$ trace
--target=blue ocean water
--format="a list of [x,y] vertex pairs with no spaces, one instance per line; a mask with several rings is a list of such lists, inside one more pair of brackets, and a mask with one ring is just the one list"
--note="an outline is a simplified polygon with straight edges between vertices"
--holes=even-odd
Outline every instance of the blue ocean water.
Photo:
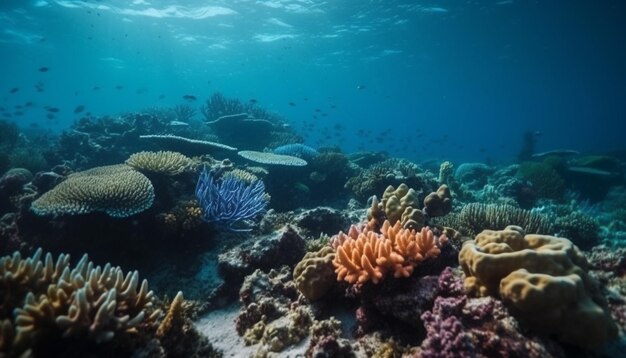
[[[537,1],[506,0],[480,1],[365,1],[277,0],[199,1],[113,0],[109,1],[41,0],[5,0],[0,3],[0,104],[21,127],[63,130],[81,115],[72,113],[78,105],[95,115],[114,115],[123,112],[186,104],[198,106],[215,91],[246,101],[253,99],[261,106],[281,115],[314,147],[338,144],[344,151],[381,150],[418,162],[433,159],[511,162],[521,147],[523,131],[539,131],[537,151],[564,148],[595,153],[625,149],[623,138],[626,128],[626,3],[618,0],[597,1],[563,0]],[[60,109],[54,120],[46,119],[46,105]],[[199,99],[190,104],[183,95],[193,95]],[[13,108],[31,102],[28,108]]]

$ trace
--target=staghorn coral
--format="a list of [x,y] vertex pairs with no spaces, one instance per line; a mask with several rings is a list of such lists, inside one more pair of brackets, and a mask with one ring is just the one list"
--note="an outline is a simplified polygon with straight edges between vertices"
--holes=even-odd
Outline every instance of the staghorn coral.
[[482,296],[491,295],[501,297],[503,301],[520,320],[537,332],[556,335],[560,341],[583,347],[594,347],[603,344],[616,337],[617,328],[608,311],[606,302],[596,282],[587,273],[587,261],[580,251],[568,240],[545,235],[526,235],[521,227],[509,226],[502,231],[485,230],[472,241],[466,242],[459,254],[459,261],[466,276],[465,285],[468,292]]
[[399,221],[393,226],[386,220],[381,229],[381,235],[365,228],[362,232],[353,224],[347,235],[340,232],[337,239],[336,257],[333,261],[338,281],[345,281],[351,284],[363,284],[371,280],[374,284],[379,283],[388,273],[392,273],[395,278],[410,276],[417,265],[425,259],[437,257],[440,252],[440,246],[447,242],[447,238],[443,234],[436,240],[431,230],[425,226],[420,232],[402,228]]
[[154,199],[154,189],[149,179],[145,176],[127,165],[113,165],[109,166],[98,167],[69,175],[65,180],[33,202],[31,208],[37,215],[73,215],[90,213],[96,211],[102,211],[113,217],[127,217],[141,212],[152,206]]
[[[49,252],[42,261],[42,250],[38,249],[31,257],[23,259],[19,252],[0,258],[0,287],[3,293],[0,313],[1,329],[6,334],[0,343],[1,350],[15,356],[29,348],[38,352],[50,337],[70,337],[84,339],[95,343],[108,342],[120,336],[131,337],[141,330],[150,329],[160,315],[160,311],[153,308],[154,298],[145,279],[140,285],[137,271],[124,274],[121,269],[107,264],[103,267],[96,266],[85,254],[73,268],[69,263],[69,255],[61,254],[55,262]],[[10,318],[10,312],[14,308],[14,319]]]
[[265,152],[253,151],[239,151],[238,155],[246,159],[257,163],[264,164],[272,165],[295,166],[305,166],[309,163],[303,159],[294,156],[277,154]]
[[293,271],[293,276],[299,291],[308,299],[312,301],[318,300],[325,295],[335,282],[335,277],[333,263],[335,256],[335,251],[331,246],[326,246],[315,252],[308,252],[295,267]]
[[191,159],[180,153],[169,151],[160,151],[156,152],[142,151],[143,152],[136,153],[130,156],[124,163],[141,172],[161,174],[170,176],[174,176],[182,173],[188,170],[193,170],[194,163]]

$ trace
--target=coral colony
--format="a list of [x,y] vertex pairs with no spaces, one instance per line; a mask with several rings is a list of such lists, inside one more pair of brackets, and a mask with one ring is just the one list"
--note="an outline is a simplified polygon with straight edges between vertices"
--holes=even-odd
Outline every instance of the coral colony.
[[221,227],[234,231],[248,231],[252,229],[242,225],[248,225],[250,220],[265,212],[268,203],[268,199],[265,193],[265,186],[260,179],[248,184],[245,180],[232,176],[222,180],[216,180],[215,175],[204,168],[198,179],[195,193],[203,212],[202,217],[204,221],[216,224]]

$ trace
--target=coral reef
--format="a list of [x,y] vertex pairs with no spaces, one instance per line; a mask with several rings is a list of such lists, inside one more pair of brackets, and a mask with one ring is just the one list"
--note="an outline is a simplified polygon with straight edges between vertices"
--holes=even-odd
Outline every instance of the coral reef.
[[291,226],[287,226],[274,233],[266,236],[255,237],[241,244],[231,248],[220,254],[218,260],[218,271],[225,281],[232,285],[236,285],[243,281],[244,277],[250,274],[256,269],[267,270],[285,265],[292,267],[296,265],[305,254],[305,241]]
[[169,151],[160,151],[156,152],[142,151],[143,152],[136,153],[130,156],[125,163],[126,164],[138,171],[146,173],[155,173],[170,176],[174,176],[193,169],[194,163],[191,159],[180,153]]
[[569,240],[543,235],[526,235],[521,227],[510,226],[501,231],[484,230],[475,240],[466,242],[459,255],[460,264],[466,276],[465,285],[468,292],[483,296],[489,295],[501,297],[503,301],[521,321],[537,332],[556,335],[560,341],[583,347],[599,346],[616,337],[617,329],[606,308],[606,302],[599,289],[597,284],[587,273],[587,262],[582,254]]
[[215,178],[213,173],[211,173],[205,168],[199,177],[196,188],[196,196],[202,209],[202,217],[204,221],[217,225],[218,227],[233,231],[250,231],[250,221],[261,214],[265,212],[269,199],[265,191],[265,186],[261,180],[250,183],[233,176],[220,180]]
[[425,259],[437,257],[440,252],[440,246],[447,242],[447,238],[443,235],[436,239],[430,229],[425,227],[419,232],[402,228],[399,221],[393,226],[386,220],[381,229],[381,235],[367,229],[361,231],[355,226],[351,227],[347,235],[340,232],[338,240],[340,243],[337,247],[337,253],[333,263],[336,268],[337,277],[338,281],[345,281],[351,284],[362,284],[371,281],[375,284],[380,282],[386,274],[391,273],[397,278],[410,276],[417,265]]
[[396,187],[404,183],[411,188],[416,188],[419,195],[419,201],[421,202],[426,194],[435,190],[438,186],[436,178],[428,172],[423,171],[415,164],[402,159],[389,158],[381,162],[377,162],[362,170],[355,176],[349,178],[345,185],[359,200],[366,200],[370,197],[384,191],[390,185]]
[[98,167],[69,175],[66,180],[44,194],[32,203],[32,210],[38,215],[69,215],[84,214],[96,211],[102,211],[113,217],[127,217],[141,212],[151,207],[154,199],[154,189],[149,179],[137,171],[126,165],[112,165],[110,166]]

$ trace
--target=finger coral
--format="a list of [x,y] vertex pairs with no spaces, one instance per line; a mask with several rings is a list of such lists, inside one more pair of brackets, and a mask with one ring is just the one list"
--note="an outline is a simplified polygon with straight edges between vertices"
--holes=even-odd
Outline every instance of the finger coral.
[[131,155],[126,161],[126,164],[141,172],[154,173],[172,176],[180,174],[189,169],[192,169],[194,164],[192,160],[186,156],[180,153],[171,151],[159,151],[157,152],[143,151]]
[[371,281],[375,284],[379,283],[387,274],[393,273],[394,278],[407,277],[413,273],[413,269],[424,259],[437,257],[440,252],[440,246],[447,242],[447,238],[442,234],[437,240],[430,229],[426,227],[422,228],[420,232],[402,227],[399,221],[393,226],[388,221],[384,221],[380,235],[366,228],[362,231],[353,225],[347,234],[340,233],[335,241],[339,243],[336,249],[336,256],[333,262],[338,281],[345,281],[351,284],[361,284]]
[[28,348],[38,350],[49,339],[56,336],[86,339],[95,343],[110,341],[120,335],[136,334],[142,327],[155,323],[161,311],[153,309],[154,297],[145,279],[140,283],[137,271],[124,274],[120,268],[107,264],[103,267],[94,265],[85,254],[73,268],[69,263],[69,256],[62,253],[55,262],[49,252],[42,261],[42,250],[38,249],[32,257],[23,259],[19,252],[0,258],[0,289],[3,293],[0,304],[0,329],[4,336],[0,341],[0,356],[4,351],[16,356]]
[[113,217],[127,217],[143,211],[152,206],[154,199],[154,189],[151,182],[146,176],[126,165],[112,165],[99,167],[69,175],[68,178],[33,202],[31,208],[37,215],[74,215],[102,211]]

